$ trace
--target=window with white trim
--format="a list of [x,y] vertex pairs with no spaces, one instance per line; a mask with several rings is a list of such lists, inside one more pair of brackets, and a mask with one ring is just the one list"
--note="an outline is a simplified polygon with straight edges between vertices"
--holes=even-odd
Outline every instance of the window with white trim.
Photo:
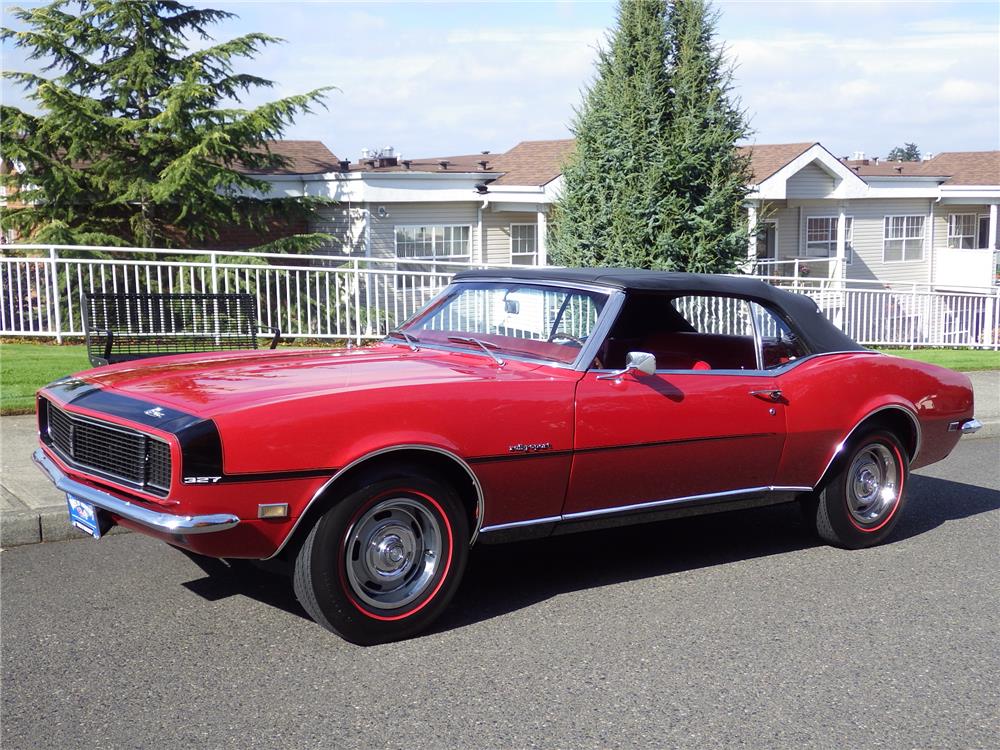
[[[837,257],[838,217],[807,217],[805,255],[810,257],[827,258]],[[847,264],[852,262],[853,248],[853,217],[849,216],[845,218],[845,256]]]
[[397,257],[424,260],[446,259],[456,261],[466,261],[470,260],[472,230],[471,225],[438,225],[420,226],[398,225],[394,227],[395,237],[395,253]]
[[538,265],[537,224],[531,223],[512,224],[510,226],[511,258],[511,264]]
[[924,241],[925,215],[907,215],[905,216],[884,216],[884,227],[883,262],[898,262],[919,261],[923,259]]
[[948,226],[947,247],[954,248],[970,249],[976,247],[977,221],[977,214],[948,214]]

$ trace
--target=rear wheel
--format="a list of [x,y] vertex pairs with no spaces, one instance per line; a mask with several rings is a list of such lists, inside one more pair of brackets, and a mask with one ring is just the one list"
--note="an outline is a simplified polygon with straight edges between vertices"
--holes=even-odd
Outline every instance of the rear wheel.
[[459,586],[467,558],[468,521],[456,493],[449,487],[425,476],[400,476],[375,481],[355,491],[321,517],[306,538],[296,558],[294,581],[297,598],[315,621],[349,641],[365,646],[409,637],[427,628],[443,611]]
[[852,549],[857,549],[875,545],[887,538],[898,521],[906,498],[905,491],[909,473],[906,451],[896,436],[886,430],[872,430],[853,440],[822,488],[805,500],[803,505],[804,517],[822,539],[834,545]]

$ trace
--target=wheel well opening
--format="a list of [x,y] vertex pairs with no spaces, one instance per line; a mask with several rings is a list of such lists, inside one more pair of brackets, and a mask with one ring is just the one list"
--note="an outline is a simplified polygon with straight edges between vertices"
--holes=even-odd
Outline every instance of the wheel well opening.
[[437,451],[415,448],[385,452],[371,457],[352,467],[324,489],[322,493],[307,510],[281,553],[282,558],[293,559],[300,545],[318,519],[341,499],[373,480],[416,473],[433,478],[446,483],[456,491],[466,512],[470,531],[477,527],[479,508],[479,496],[473,480],[466,469],[455,459]]
[[869,417],[860,424],[854,434],[873,428],[883,428],[893,433],[900,441],[907,452],[907,456],[910,461],[914,459],[918,446],[918,434],[912,418],[899,409],[893,408],[883,410]]

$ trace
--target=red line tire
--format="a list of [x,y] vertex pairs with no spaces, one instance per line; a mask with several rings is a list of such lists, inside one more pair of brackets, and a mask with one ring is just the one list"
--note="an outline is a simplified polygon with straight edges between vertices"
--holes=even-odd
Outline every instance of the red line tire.
[[428,477],[413,475],[377,479],[354,491],[324,514],[310,531],[296,557],[293,582],[296,596],[309,615],[319,624],[354,644],[371,645],[408,638],[428,628],[448,605],[460,584],[468,556],[469,523],[457,494],[446,485]]
[[804,519],[820,538],[833,545],[849,549],[859,549],[879,544],[891,534],[903,511],[909,479],[909,460],[905,449],[897,437],[889,431],[879,429],[866,432],[851,440],[843,456],[839,457],[821,489],[807,497],[802,506]]

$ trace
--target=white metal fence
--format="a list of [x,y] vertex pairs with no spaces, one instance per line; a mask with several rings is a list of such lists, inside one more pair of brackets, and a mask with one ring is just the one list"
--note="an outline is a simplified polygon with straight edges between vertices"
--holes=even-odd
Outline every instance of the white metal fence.
[[[181,293],[186,292],[246,292],[257,296],[260,324],[279,327],[285,337],[361,340],[381,336],[406,320],[447,284],[453,274],[464,268],[483,268],[476,264],[348,257],[96,247],[0,245],[0,335],[53,337],[82,336],[81,299],[83,292]],[[996,288],[966,293],[941,293],[919,285],[888,289],[876,284],[843,288],[823,281],[783,277],[761,277],[770,282],[813,297],[823,312],[853,338],[864,345],[978,347],[1000,349],[1000,295]]]

